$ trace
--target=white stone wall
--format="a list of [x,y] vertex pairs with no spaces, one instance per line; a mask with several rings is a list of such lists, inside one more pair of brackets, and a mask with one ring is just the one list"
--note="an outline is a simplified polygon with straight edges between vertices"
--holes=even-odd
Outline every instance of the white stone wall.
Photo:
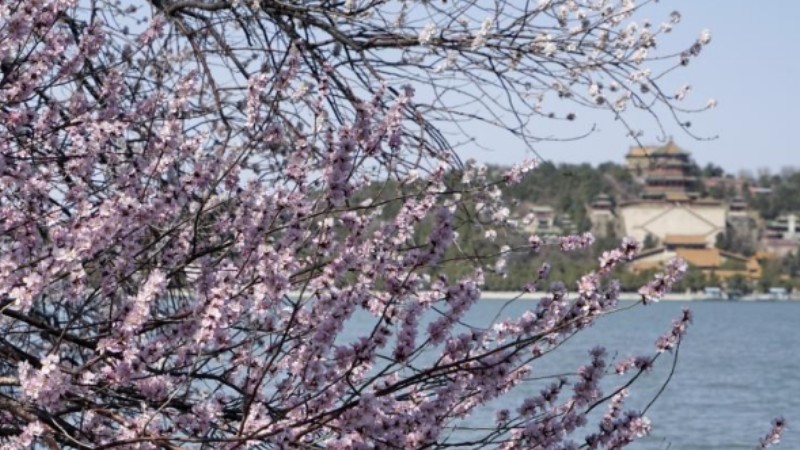
[[626,235],[632,236],[642,242],[648,233],[663,241],[665,236],[669,234],[694,235],[701,235],[705,237],[708,244],[713,247],[716,241],[716,235],[725,231],[726,217],[726,208],[722,205],[702,205],[687,203],[674,203],[658,202],[623,205],[619,209],[619,215],[622,220]]

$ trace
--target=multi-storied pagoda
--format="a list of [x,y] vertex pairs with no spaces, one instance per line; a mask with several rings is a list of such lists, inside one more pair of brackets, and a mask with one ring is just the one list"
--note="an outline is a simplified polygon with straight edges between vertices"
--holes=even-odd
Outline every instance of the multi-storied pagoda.
[[678,147],[671,139],[666,145],[659,147],[632,147],[626,156],[628,169],[635,175],[644,181],[643,199],[657,200],[661,199],[673,201],[691,200],[697,197],[697,178],[691,174],[691,163],[689,154]]

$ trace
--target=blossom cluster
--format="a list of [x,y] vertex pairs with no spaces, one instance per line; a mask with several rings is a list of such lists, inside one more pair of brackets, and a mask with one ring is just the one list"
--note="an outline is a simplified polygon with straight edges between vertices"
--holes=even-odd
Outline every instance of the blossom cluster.
[[688,269],[688,264],[683,260],[679,258],[674,258],[666,263],[664,272],[656,274],[655,279],[638,290],[645,302],[652,302],[657,301],[670,292],[673,285],[682,278]]
[[772,422],[772,427],[769,433],[764,437],[760,439],[759,444],[756,448],[758,450],[763,450],[768,448],[771,446],[778,444],[786,426],[786,421],[782,418],[777,418]]
[[[473,115],[445,101],[454,84],[447,80],[442,98],[426,99],[427,91],[442,86],[433,59],[482,87],[486,70],[512,83],[515,96],[538,90],[583,103],[576,90],[586,79],[593,105],[613,92],[638,90],[655,79],[644,67],[657,33],[624,22],[636,11],[633,2],[547,1],[524,11],[504,1],[478,26],[465,17],[424,20],[430,2],[403,2],[404,19],[391,26],[383,2],[349,1],[334,5],[291,2],[279,7],[267,2],[184,2],[35,0],[0,3],[0,342],[2,409],[2,449],[49,448],[426,448],[468,446],[471,441],[454,433],[458,422],[527,381],[538,359],[615,308],[620,289],[612,269],[632,258],[640,246],[629,239],[602,257],[598,269],[580,278],[573,293],[563,281],[549,281],[550,266],[544,262],[528,286],[542,297],[530,310],[479,329],[461,322],[480,297],[487,265],[502,273],[507,256],[519,250],[498,241],[499,252],[467,252],[459,247],[459,231],[512,228],[511,208],[485,166],[460,161],[439,123]],[[601,436],[579,438],[593,404],[603,401],[598,383],[608,369],[605,350],[595,349],[589,362],[516,407],[498,411],[496,428],[478,431],[480,445],[502,448],[575,448],[577,440],[619,448],[650,431],[647,418],[615,409],[601,422]],[[566,252],[590,248],[595,239],[588,233],[548,241],[532,236],[525,252],[550,244]],[[663,294],[687,269],[674,261],[641,294],[649,301]],[[687,315],[657,344],[657,352],[677,347],[691,317]],[[535,165],[530,161],[510,169],[501,183],[519,182]],[[545,68],[541,79],[515,76],[534,66]],[[685,56],[694,57],[711,39],[704,34]],[[485,66],[495,57],[509,60],[502,70]],[[458,277],[443,274],[446,265],[459,265]],[[599,80],[607,75],[621,80],[615,88]],[[420,91],[419,74],[431,77]],[[526,33],[512,33],[522,23]]]

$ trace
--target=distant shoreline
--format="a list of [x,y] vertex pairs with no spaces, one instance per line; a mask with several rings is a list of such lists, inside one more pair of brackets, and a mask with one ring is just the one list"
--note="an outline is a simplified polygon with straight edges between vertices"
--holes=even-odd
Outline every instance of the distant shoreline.
[[[764,294],[752,294],[735,299],[717,298],[706,297],[704,293],[668,293],[658,301],[683,302],[800,302],[800,296],[796,294],[783,299],[776,299]],[[497,301],[505,301],[513,299],[528,300],[539,300],[546,292],[521,293],[518,291],[481,291],[480,300]],[[623,292],[619,294],[619,300],[628,301],[637,301],[642,299],[641,295],[635,292]],[[294,291],[287,294],[295,299],[300,296],[299,292]],[[569,294],[574,295],[574,291]]]
[[[546,292],[537,292],[520,294],[519,292],[509,291],[481,291],[481,300],[490,300],[495,301],[516,298],[523,300],[539,300]],[[671,293],[664,296],[660,301],[702,301],[707,299],[702,298],[698,298],[698,295],[683,294],[677,293]],[[640,294],[633,292],[624,292],[619,295],[620,300],[634,301],[642,299]]]
[[[732,300],[721,298],[706,298],[703,293],[695,293],[691,294],[683,293],[669,293],[659,300],[660,301],[696,302],[701,301],[745,302],[764,301],[796,301],[800,300],[799,298],[792,298],[776,300],[767,296],[760,296],[752,295],[746,296]],[[519,296],[519,299],[528,300],[538,300],[545,293],[541,292],[527,293],[520,295],[519,292],[507,291],[481,291],[481,300],[490,300],[494,301],[503,300],[508,300]],[[641,300],[641,295],[635,292],[624,292],[619,295],[620,300],[632,301]]]

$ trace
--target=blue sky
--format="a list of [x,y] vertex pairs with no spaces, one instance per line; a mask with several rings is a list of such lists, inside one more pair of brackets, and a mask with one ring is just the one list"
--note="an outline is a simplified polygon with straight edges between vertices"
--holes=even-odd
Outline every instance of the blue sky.
[[[661,23],[673,9],[680,11],[683,19],[673,32],[662,41],[665,46],[689,46],[706,27],[712,34],[712,43],[687,67],[669,75],[669,86],[678,86],[686,82],[692,85],[691,97],[693,105],[702,106],[709,97],[718,100],[717,108],[692,117],[692,131],[705,137],[719,136],[712,140],[695,140],[665,119],[667,132],[702,165],[711,162],[734,174],[744,170],[754,173],[765,168],[775,172],[786,166],[800,167],[800,111],[800,27],[796,24],[800,15],[800,0],[774,0],[757,2],[737,0],[663,0],[649,8],[638,18],[650,18],[654,24]],[[587,118],[581,123],[572,124],[586,129],[594,123],[599,130],[587,138],[573,142],[542,142],[536,149],[543,158],[556,162],[588,162],[595,164],[605,161],[621,162],[632,141],[625,136],[625,130],[611,120]],[[502,151],[473,150],[464,152],[464,156],[488,162],[511,164],[525,157],[526,153],[512,139],[501,136],[490,137]],[[657,131],[651,122],[644,141],[656,143]]]

